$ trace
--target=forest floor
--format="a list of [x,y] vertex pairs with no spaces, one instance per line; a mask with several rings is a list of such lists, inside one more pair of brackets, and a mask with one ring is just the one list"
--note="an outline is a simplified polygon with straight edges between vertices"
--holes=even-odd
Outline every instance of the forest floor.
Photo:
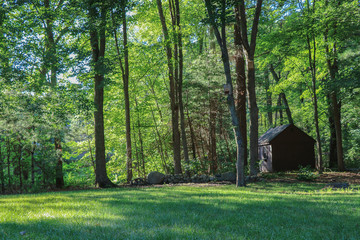
[[[346,183],[360,185],[360,172],[324,172],[323,174],[317,175],[317,177],[310,182],[325,183]],[[263,175],[268,182],[286,182],[284,183],[304,182],[297,179],[298,174],[296,173],[272,173],[268,174],[263,174]]]

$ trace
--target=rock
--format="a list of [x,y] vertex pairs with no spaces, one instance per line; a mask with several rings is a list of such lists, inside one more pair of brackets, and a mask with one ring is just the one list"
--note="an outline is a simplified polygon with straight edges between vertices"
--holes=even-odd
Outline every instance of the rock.
[[159,184],[163,183],[164,179],[165,179],[165,175],[161,173],[156,171],[153,171],[148,174],[147,179],[148,183],[153,184]]
[[224,181],[228,181],[235,182],[236,180],[236,173],[232,172],[226,172],[221,174],[221,179]]
[[349,186],[349,183],[345,183],[347,182],[343,183],[330,183],[325,186],[325,188],[340,189],[345,189],[349,188],[350,184]]
[[262,179],[257,176],[247,176],[245,179],[246,183],[252,183],[256,182],[261,181],[261,180]]

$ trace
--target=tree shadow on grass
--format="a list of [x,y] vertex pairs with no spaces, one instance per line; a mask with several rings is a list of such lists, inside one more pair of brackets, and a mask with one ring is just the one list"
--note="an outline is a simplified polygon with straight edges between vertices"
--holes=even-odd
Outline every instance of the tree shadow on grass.
[[[44,206],[34,199],[22,199],[21,204],[28,207],[23,214],[27,214],[30,208],[32,212],[53,212],[57,214],[26,220],[13,220],[1,222],[0,229],[0,239],[158,239],[355,239],[360,235],[359,216],[360,202],[354,202],[354,196],[346,196],[336,195],[329,198],[321,195],[309,196],[286,194],[269,194],[253,192],[228,192],[224,190],[211,188],[205,191],[181,188],[176,189],[118,190],[110,190],[99,192],[70,193],[54,197]],[[67,206],[58,205],[62,201],[71,201]],[[20,231],[27,231],[24,236],[20,235]]]

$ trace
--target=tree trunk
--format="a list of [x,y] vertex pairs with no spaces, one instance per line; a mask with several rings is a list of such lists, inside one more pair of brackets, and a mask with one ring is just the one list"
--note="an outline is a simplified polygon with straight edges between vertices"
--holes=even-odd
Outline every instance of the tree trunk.
[[3,166],[4,160],[3,162],[2,147],[2,139],[0,136],[0,174],[1,188],[1,192],[4,193],[5,191],[4,173],[3,170],[4,164]]
[[257,174],[258,170],[257,162],[258,160],[258,109],[256,101],[255,78],[254,56],[252,54],[247,56],[247,79],[248,93],[250,116],[250,175],[252,176]]
[[35,159],[34,155],[36,146],[36,144],[34,141],[33,144],[30,154],[31,156],[31,184],[34,185],[35,183]]
[[341,106],[339,102],[338,102],[336,93],[335,91],[331,93],[331,97],[333,108],[334,118],[334,122],[336,137],[336,144],[337,160],[338,170],[340,171],[344,171],[345,167],[343,157],[342,135],[341,124],[341,112],[340,114]]
[[[95,151],[96,173],[95,171],[97,185],[102,188],[111,187],[115,186],[110,180],[107,175],[106,166],[105,148],[104,125],[103,109],[104,93],[104,75],[103,68],[104,70],[103,62],[105,54],[106,36],[105,30],[106,24],[106,12],[107,10],[104,4],[101,5],[101,13],[98,12],[97,7],[97,2],[94,0],[89,0],[89,14],[90,40],[92,51],[92,60],[94,64],[94,73],[95,71],[94,80],[95,84],[94,89],[94,99],[95,109],[94,113],[95,131]],[[96,26],[96,22],[100,20],[100,26]]]
[[217,161],[216,142],[216,119],[217,107],[216,109],[217,104],[216,100],[213,98],[210,99],[210,103],[209,110],[210,108],[209,131],[210,129],[209,138],[209,159],[208,159],[210,164],[209,169],[209,173],[211,174],[215,174],[217,170],[218,166]]
[[[246,66],[241,38],[240,28],[236,23],[234,26],[234,42],[236,51],[235,56],[236,78],[237,88],[236,109],[238,116],[240,126],[240,129],[242,136],[244,148],[244,156],[242,157],[244,160],[244,165],[247,165],[247,132],[246,109],[246,69],[245,71]],[[239,14],[236,14],[236,17],[239,18]]]
[[157,4],[158,10],[163,32],[166,49],[169,77],[170,93],[171,114],[172,124],[173,146],[174,170],[175,174],[178,174],[182,173],[181,162],[181,146],[179,126],[179,111],[178,96],[176,79],[174,78],[176,75],[174,68],[173,64],[174,60],[172,56],[171,44],[171,40],[169,36],[168,29],[167,29],[165,17],[163,11],[162,4],[161,0],[157,0]]
[[116,29],[114,31],[114,35],[116,47],[122,73],[125,108],[126,142],[126,152],[127,160],[126,164],[127,178],[127,182],[131,181],[133,176],[132,169],[132,159],[131,136],[131,131],[130,112],[129,89],[129,64],[128,43],[127,28],[126,9],[127,1],[122,10],[122,18],[123,36],[124,58],[124,66],[123,66],[121,58],[120,50],[117,38]]
[[258,159],[258,109],[256,101],[255,80],[255,72],[254,57],[256,46],[256,41],[257,37],[259,20],[262,6],[262,0],[257,0],[255,11],[252,24],[250,38],[250,42],[248,39],[248,32],[246,11],[245,2],[244,0],[240,0],[235,10],[239,16],[236,20],[240,30],[241,36],[241,41],[245,51],[247,60],[246,64],[247,68],[247,89],[250,114],[250,175],[255,175],[258,171],[257,163]]
[[7,155],[7,164],[8,180],[8,188],[11,188],[11,173],[10,168],[11,168],[10,164],[11,148],[10,143],[11,145],[10,140],[10,139],[8,136],[6,141]]
[[[54,91],[57,85],[58,60],[57,56],[56,41],[54,36],[53,27],[53,22],[54,20],[51,13],[52,9],[50,9],[50,0],[44,0],[44,4],[45,10],[48,15],[45,21],[46,23],[45,27],[46,37],[45,45],[46,53],[44,61],[45,68],[44,69],[44,75],[47,71],[50,67],[51,72],[50,79],[50,84]],[[55,170],[56,174],[56,188],[60,188],[64,187],[63,172],[63,168],[61,140],[62,139],[55,135],[54,140],[55,149],[57,154],[56,166]]]
[[226,32],[225,25],[226,27],[225,17],[226,13],[225,12],[226,6],[225,0],[221,1],[221,36],[214,19],[215,16],[213,12],[212,6],[210,0],[205,0],[205,4],[207,9],[211,24],[214,29],[214,31],[218,44],[220,47],[222,55],[222,59],[226,80],[226,87],[228,91],[226,91],[227,97],[227,101],[229,109],[231,116],[236,141],[237,149],[237,165],[236,163],[237,171],[237,179],[236,183],[237,187],[246,185],[245,181],[244,168],[244,158],[243,160],[244,152],[244,148],[243,141],[239,126],[239,121],[237,115],[233,93],[233,89],[231,75],[229,58],[227,46],[226,36]]
[[334,119],[333,106],[332,106],[330,94],[328,94],[328,102],[329,108],[328,106],[329,116],[328,118],[329,122],[330,136],[329,147],[329,167],[331,168],[335,168],[337,165],[337,158],[336,139],[336,135]]
[[269,72],[267,71],[265,71],[265,82],[266,100],[267,118],[268,122],[271,128],[273,126],[273,122],[272,105],[272,95],[270,91],[270,85],[269,76]]
[[63,170],[62,150],[61,141],[59,138],[55,138],[55,148],[57,156],[56,173],[56,188],[62,188],[64,187]]

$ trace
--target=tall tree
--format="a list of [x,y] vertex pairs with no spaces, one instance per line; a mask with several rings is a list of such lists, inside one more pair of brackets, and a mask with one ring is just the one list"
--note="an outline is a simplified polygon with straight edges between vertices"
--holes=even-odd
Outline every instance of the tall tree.
[[[251,34],[248,33],[247,18],[245,2],[244,0],[236,1],[237,5],[236,11],[239,16],[237,19],[237,23],[240,29],[241,35],[241,40],[244,50],[246,56],[247,76],[247,87],[249,103],[250,117],[250,175],[254,175],[257,173],[258,149],[258,107],[256,101],[255,80],[255,64],[254,64],[256,44],[258,29],[260,15],[263,1],[261,0],[257,0],[251,28]],[[248,36],[250,36],[250,41],[248,40]]]
[[105,148],[104,123],[103,109],[104,95],[104,84],[105,86],[104,77],[105,60],[106,34],[107,14],[109,6],[105,2],[94,0],[88,0],[88,16],[90,35],[90,41],[92,53],[92,57],[94,76],[94,98],[95,110],[94,114],[95,130],[95,156],[96,168],[95,172],[97,185],[102,188],[113,187],[114,185],[110,180],[107,175],[106,167]]
[[[178,63],[178,42],[176,41],[173,44],[174,49],[174,53],[172,52],[171,45],[172,42],[169,33],[165,17],[161,0],[157,0],[157,5],[165,43],[167,59],[168,71],[170,90],[169,94],[170,96],[172,127],[173,143],[174,170],[176,174],[182,173],[181,162],[181,146],[179,126],[179,88],[178,90],[179,83],[178,79],[179,75]],[[179,6],[178,0],[172,1],[174,0],[169,0],[172,17],[172,22],[173,32],[177,26],[177,21],[175,15],[179,10],[175,9]],[[176,35],[176,39],[179,37]]]
[[127,181],[130,182],[133,176],[132,169],[132,159],[131,136],[131,131],[130,112],[129,89],[129,52],[128,47],[127,24],[127,18],[126,14],[127,12],[128,2],[129,1],[125,0],[121,2],[120,11],[122,23],[123,41],[123,48],[124,64],[123,64],[119,46],[116,27],[117,27],[113,16],[114,30],[114,34],[115,42],[121,70],[123,82],[124,97],[125,105],[125,113],[126,135],[126,151],[127,161],[126,165],[127,171]]
[[244,168],[244,146],[242,136],[240,129],[238,117],[236,110],[235,102],[233,92],[233,87],[231,75],[229,55],[228,53],[226,33],[226,0],[221,0],[219,6],[220,14],[220,18],[221,34],[218,28],[218,25],[215,19],[218,17],[215,13],[214,5],[212,4],[210,0],[205,0],[205,3],[211,25],[212,25],[218,44],[220,47],[222,56],[222,60],[226,79],[226,85],[224,85],[224,90],[227,97],[227,101],[231,116],[236,141],[237,149],[237,161],[236,165],[237,169],[237,178],[236,183],[237,187],[246,185],[245,181]]

